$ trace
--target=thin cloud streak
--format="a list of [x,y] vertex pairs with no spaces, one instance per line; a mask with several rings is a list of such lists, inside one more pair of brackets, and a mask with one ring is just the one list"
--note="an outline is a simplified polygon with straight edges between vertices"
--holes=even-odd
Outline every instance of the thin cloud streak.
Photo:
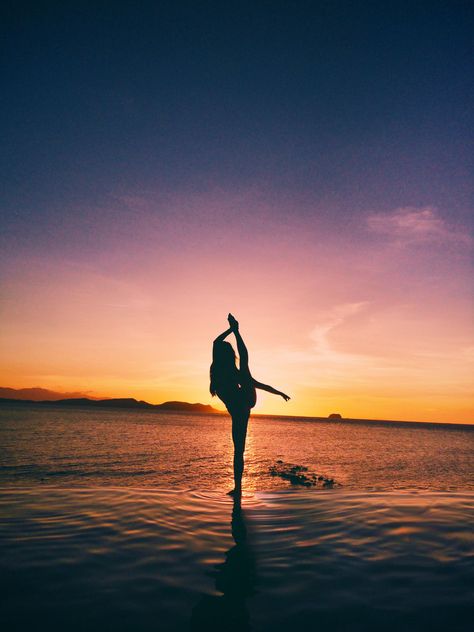
[[442,218],[436,208],[427,206],[422,208],[410,207],[399,208],[387,213],[378,213],[370,215],[367,219],[367,224],[370,231],[377,234],[384,235],[409,245],[415,243],[434,241],[456,242],[466,245],[472,244],[472,238],[467,234],[454,229]]

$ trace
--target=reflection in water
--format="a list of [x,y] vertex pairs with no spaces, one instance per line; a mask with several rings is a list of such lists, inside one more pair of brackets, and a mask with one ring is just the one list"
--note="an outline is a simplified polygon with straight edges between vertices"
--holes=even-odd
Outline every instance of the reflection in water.
[[[474,571],[472,563],[472,531],[474,500],[473,493],[365,492],[312,492],[304,491],[259,493],[244,500],[243,513],[237,505],[233,513],[233,542],[229,527],[232,504],[219,493],[183,492],[171,490],[93,488],[71,489],[50,487],[0,489],[0,585],[3,630],[25,632],[38,628],[38,621],[47,622],[47,632],[182,632],[190,628],[192,607],[196,605],[192,620],[193,631],[262,630],[273,632],[307,631],[334,632],[472,632]],[[210,590],[199,589],[211,570]]]
[[226,561],[217,566],[217,572],[215,576],[215,585],[217,590],[223,593],[222,596],[205,595],[193,609],[191,621],[191,631],[210,630],[246,631],[251,629],[246,599],[255,593],[256,575],[256,566],[254,553],[249,542],[247,528],[240,498],[235,497],[233,506],[231,526],[232,534],[235,544],[226,554]]

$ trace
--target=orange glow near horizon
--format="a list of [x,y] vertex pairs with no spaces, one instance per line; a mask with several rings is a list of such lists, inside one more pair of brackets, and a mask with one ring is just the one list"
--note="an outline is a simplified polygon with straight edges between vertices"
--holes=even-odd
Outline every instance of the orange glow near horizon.
[[242,197],[220,193],[175,200],[158,216],[152,200],[127,200],[129,210],[113,223],[113,207],[97,229],[95,251],[34,253],[11,266],[3,290],[0,385],[15,388],[40,387],[58,391],[78,391],[94,397],[133,397],[155,403],[175,399],[224,406],[209,395],[208,376],[213,338],[226,328],[226,315],[230,310],[238,317],[249,352],[253,377],[291,394],[291,402],[261,392],[255,413],[320,416],[336,412],[347,418],[390,419],[474,423],[472,391],[472,292],[470,288],[469,240],[454,231],[435,209],[397,209],[385,215],[368,213],[364,224],[345,233],[314,217],[289,221],[286,207],[274,218],[259,197],[248,193]]

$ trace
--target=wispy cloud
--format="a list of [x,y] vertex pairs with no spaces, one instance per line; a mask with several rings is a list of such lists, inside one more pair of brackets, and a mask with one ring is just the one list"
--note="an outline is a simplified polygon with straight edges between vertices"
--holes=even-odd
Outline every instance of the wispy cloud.
[[473,242],[469,236],[454,229],[440,215],[435,207],[428,206],[424,207],[405,207],[396,209],[388,213],[378,213],[370,215],[367,219],[367,224],[370,231],[390,237],[401,242],[407,243],[433,241],[454,241],[465,244]]
[[293,367],[297,370],[304,366],[304,371],[296,381],[301,385],[321,388],[323,386],[341,386],[349,380],[353,383],[366,380],[368,375],[374,371],[378,373],[380,369],[377,365],[377,359],[370,355],[335,349],[331,341],[331,334],[340,327],[347,325],[353,317],[363,313],[369,305],[367,301],[338,304],[330,309],[320,313],[316,319],[316,323],[309,334],[310,344],[306,349],[298,349],[282,348],[258,354],[258,363],[262,368],[274,365],[273,372],[282,380],[287,379],[288,367]]
[[[331,348],[328,339],[328,335],[331,331],[344,323],[347,319],[363,310],[368,305],[368,301],[360,302],[348,303],[336,306],[332,310],[321,317],[320,321],[313,329],[310,336],[314,343],[313,353],[323,357],[329,357],[333,360],[337,359],[346,361],[348,354],[336,354]],[[343,358],[338,358],[339,355],[343,356]]]
[[[461,393],[466,391],[466,366],[472,353],[472,347],[466,347],[459,356],[459,347],[431,349],[417,343],[420,328],[416,322],[410,322],[411,331],[403,326],[400,330],[395,325],[400,321],[400,316],[394,319],[388,314],[380,314],[383,321],[382,333],[387,331],[399,342],[401,349],[396,355],[391,348],[379,349],[377,342],[381,335],[380,327],[369,327],[374,320],[377,307],[368,301],[337,304],[316,315],[315,323],[308,336],[309,344],[304,348],[280,348],[258,353],[258,369],[262,376],[269,372],[277,385],[288,383],[290,378],[289,389],[311,389],[315,397],[331,391],[343,398],[348,392],[371,393],[401,393],[407,396],[414,393],[438,392],[444,385],[449,384],[451,391],[458,386]],[[362,335],[364,352],[355,351],[352,341]],[[355,348],[362,348],[358,343]]]
[[380,374],[381,368],[378,359],[366,353],[363,354],[336,348],[331,340],[332,335],[336,333],[339,328],[349,326],[352,319],[358,315],[362,316],[369,307],[369,302],[361,301],[336,305],[330,310],[320,315],[315,326],[310,333],[311,345],[306,352],[312,366],[310,378],[313,382],[322,386],[337,385],[341,386],[349,380],[352,384],[359,381],[365,382],[370,376],[374,377]]

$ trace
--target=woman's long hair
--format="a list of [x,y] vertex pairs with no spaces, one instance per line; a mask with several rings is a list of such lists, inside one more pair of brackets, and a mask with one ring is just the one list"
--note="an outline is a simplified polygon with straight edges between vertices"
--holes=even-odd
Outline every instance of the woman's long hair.
[[214,343],[213,351],[213,361],[210,368],[210,392],[213,397],[224,387],[228,384],[235,383],[237,372],[235,352],[231,344],[224,341]]

